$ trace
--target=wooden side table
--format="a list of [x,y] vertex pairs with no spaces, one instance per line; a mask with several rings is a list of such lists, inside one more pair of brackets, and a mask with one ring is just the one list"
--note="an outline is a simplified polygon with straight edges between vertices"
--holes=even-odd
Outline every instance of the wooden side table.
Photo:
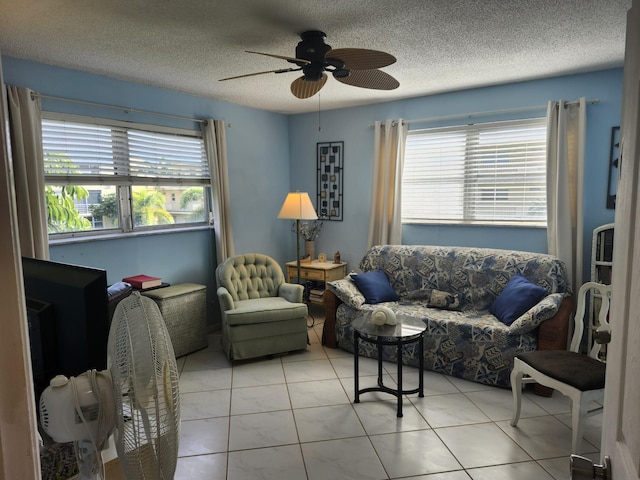
[[[330,262],[320,262],[314,259],[314,261],[300,264],[300,280],[308,281],[317,281],[324,282],[326,290],[326,283],[331,281],[340,280],[346,276],[347,262],[342,262],[338,264]],[[287,272],[287,280],[290,284],[292,278],[297,278],[298,274],[297,265],[296,261],[286,262]],[[311,300],[312,304],[323,305],[322,300]]]

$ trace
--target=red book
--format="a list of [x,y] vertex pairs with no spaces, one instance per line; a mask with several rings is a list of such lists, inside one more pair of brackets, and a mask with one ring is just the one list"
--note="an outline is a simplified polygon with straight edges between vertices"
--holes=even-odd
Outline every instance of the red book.
[[132,287],[138,289],[146,289],[162,285],[162,279],[160,278],[141,274],[136,276],[126,277],[121,280],[130,284]]

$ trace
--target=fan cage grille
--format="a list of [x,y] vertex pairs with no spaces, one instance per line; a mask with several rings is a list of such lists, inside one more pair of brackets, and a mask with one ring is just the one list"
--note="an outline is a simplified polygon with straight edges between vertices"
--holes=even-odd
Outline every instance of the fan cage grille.
[[115,438],[121,465],[127,478],[154,479],[173,478],[176,469],[180,418],[180,403],[178,385],[178,371],[173,349],[163,318],[157,306],[152,300],[141,296],[137,292],[117,305],[109,341],[109,351],[117,411]]

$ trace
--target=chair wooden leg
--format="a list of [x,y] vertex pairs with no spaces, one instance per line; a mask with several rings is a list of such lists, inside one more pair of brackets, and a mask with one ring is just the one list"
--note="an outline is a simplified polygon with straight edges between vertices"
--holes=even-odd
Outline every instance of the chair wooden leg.
[[519,420],[521,409],[522,386],[523,382],[522,382],[524,373],[521,371],[519,371],[518,359],[515,359],[515,364],[511,374],[511,384],[513,399],[513,403],[512,412],[513,410],[512,418],[510,422],[510,426],[516,426]]
[[579,397],[577,398],[572,398],[572,444],[571,453],[579,453],[581,446],[583,436],[584,422],[587,412],[587,404]]

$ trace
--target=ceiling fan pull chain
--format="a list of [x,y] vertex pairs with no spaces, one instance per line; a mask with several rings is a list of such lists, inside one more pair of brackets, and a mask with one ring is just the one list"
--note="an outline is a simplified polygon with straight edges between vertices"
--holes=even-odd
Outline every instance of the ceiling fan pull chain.
[[318,130],[320,133],[321,129],[321,116],[320,97],[320,93],[318,93]]

